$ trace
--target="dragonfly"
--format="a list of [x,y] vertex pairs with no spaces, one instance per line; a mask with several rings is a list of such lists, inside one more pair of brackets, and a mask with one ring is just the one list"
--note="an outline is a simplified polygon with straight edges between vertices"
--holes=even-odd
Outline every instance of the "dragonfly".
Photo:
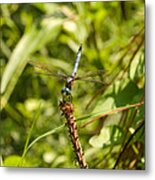
[[70,101],[72,100],[71,89],[72,91],[73,82],[77,80],[87,81],[95,83],[99,83],[103,85],[105,85],[103,81],[91,79],[87,79],[90,77],[93,77],[99,75],[104,75],[102,74],[106,71],[102,70],[99,70],[95,72],[88,73],[81,77],[80,76],[76,76],[79,64],[81,57],[82,49],[82,45],[81,43],[77,52],[74,67],[71,75],[68,76],[68,75],[61,73],[56,73],[52,71],[44,64],[40,64],[36,62],[30,61],[29,62],[30,65],[34,66],[34,67],[39,69],[44,70],[45,73],[39,72],[36,73],[38,74],[50,76],[54,76],[59,78],[65,80],[65,87],[62,88],[61,92],[64,101]]
[[[74,108],[72,102],[72,95],[71,93],[74,81],[77,80],[84,80],[81,78],[76,76],[79,64],[81,58],[82,48],[82,44],[81,44],[77,52],[74,66],[73,70],[70,76],[65,76],[67,75],[56,73],[58,74],[52,73],[47,67],[46,69],[45,65],[43,69],[47,71],[45,72],[49,72],[45,75],[51,75],[59,77],[63,79],[65,79],[65,86],[61,89],[62,99],[60,102],[59,106],[61,111],[62,111],[62,115],[67,119],[66,123],[68,126],[69,133],[70,137],[78,163],[79,163],[80,168],[88,168],[88,165],[86,161],[84,156],[84,152],[81,145],[78,134],[76,122],[74,115],[73,116]],[[99,73],[99,72],[95,73],[90,75],[98,75]],[[42,69],[42,67],[38,65],[37,67]],[[30,62],[30,64],[34,65],[34,64]],[[103,74],[103,71],[100,71],[100,74],[102,72]],[[88,75],[84,76],[86,77],[90,76]],[[96,81],[92,80],[90,81],[94,82]],[[102,84],[104,83],[102,82],[101,82]]]

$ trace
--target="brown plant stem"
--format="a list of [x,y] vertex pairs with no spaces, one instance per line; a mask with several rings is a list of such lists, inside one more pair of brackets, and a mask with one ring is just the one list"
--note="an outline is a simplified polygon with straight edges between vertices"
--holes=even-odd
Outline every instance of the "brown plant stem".
[[60,108],[62,112],[62,113],[65,117],[66,118],[69,131],[69,133],[73,146],[76,156],[77,160],[79,164],[80,168],[88,168],[88,166],[85,159],[83,150],[82,149],[80,141],[78,136],[77,127],[75,120],[75,118],[73,114],[74,108],[73,109],[73,104],[68,102],[61,101],[60,104]]

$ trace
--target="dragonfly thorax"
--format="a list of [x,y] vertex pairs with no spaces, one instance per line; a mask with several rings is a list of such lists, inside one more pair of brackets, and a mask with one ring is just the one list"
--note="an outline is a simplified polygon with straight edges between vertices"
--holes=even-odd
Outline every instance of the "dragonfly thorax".
[[71,91],[74,79],[71,75],[70,77],[67,78],[66,83],[66,88],[67,88]]
[[70,75],[67,79],[67,83],[71,83],[69,82],[73,81],[73,77],[71,76]]

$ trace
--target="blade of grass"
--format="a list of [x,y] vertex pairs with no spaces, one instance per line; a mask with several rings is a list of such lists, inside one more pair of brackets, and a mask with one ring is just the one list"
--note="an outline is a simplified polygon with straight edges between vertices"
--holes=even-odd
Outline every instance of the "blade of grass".
[[27,148],[27,151],[37,142],[41,139],[43,139],[43,138],[52,134],[59,131],[60,130],[66,125],[64,124],[62,125],[47,132],[39,136],[31,142]]
[[34,118],[33,119],[33,120],[30,130],[28,134],[24,148],[21,159],[18,164],[18,168],[20,166],[21,167],[23,163],[23,160],[27,151],[27,149],[30,139],[34,126],[36,122],[39,117],[41,108],[41,103],[40,103],[38,113],[37,111],[37,115],[36,113]]
[[[59,131],[66,125],[64,124],[58,127],[43,134],[39,136],[35,139],[28,145],[30,137],[28,137],[26,142],[25,145],[24,150],[21,160],[22,162],[24,158],[29,149],[37,142],[42,139],[46,137]],[[22,163],[21,165],[21,161],[18,166],[20,166],[21,168]]]
[[32,25],[31,29],[28,31],[26,31],[15,48],[6,67],[2,77],[1,86],[1,92],[2,96],[1,101],[1,109],[3,109],[9,99],[10,96],[13,91],[16,84],[26,65],[28,60],[28,58],[31,54],[40,49],[48,42],[54,40],[58,33],[59,33],[59,29],[64,21],[63,19],[42,19],[44,20],[40,23],[40,27],[38,30],[37,25]]

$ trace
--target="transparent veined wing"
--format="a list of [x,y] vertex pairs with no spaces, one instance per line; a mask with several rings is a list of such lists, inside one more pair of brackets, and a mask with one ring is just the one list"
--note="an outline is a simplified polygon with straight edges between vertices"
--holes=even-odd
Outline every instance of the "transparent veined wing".
[[75,80],[77,80],[89,82],[103,84],[105,84],[103,80],[105,75],[105,70],[101,69],[100,70],[89,72],[86,73],[79,76],[75,77]]
[[[67,75],[61,72],[56,71],[51,69],[48,65],[40,62],[34,61],[29,61],[28,63],[35,68],[36,72],[34,73],[42,75],[51,76],[51,77],[53,76],[63,80],[65,80],[71,75]],[[106,72],[102,69],[99,70],[91,72],[86,72],[88,73],[83,74],[80,76],[76,76],[74,77],[74,81],[78,81],[77,80],[89,82],[96,83],[104,84],[104,82],[96,78],[97,77],[101,77],[101,76],[103,77],[104,76],[104,72]]]
[[49,65],[39,62],[33,61],[29,61],[28,63],[35,68],[36,72],[36,74],[38,74],[50,76],[54,76],[59,78],[62,79],[66,80],[68,76],[65,74],[52,70],[47,66]]

